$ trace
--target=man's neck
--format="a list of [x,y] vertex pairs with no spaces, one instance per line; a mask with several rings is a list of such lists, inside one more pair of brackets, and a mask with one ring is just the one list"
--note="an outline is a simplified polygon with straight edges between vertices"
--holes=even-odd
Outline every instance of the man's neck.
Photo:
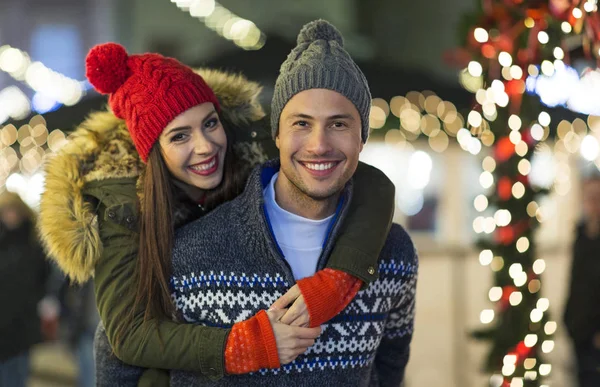
[[313,199],[301,191],[292,183],[280,172],[274,185],[275,191],[275,199],[277,203],[282,209],[307,219],[318,220],[324,219],[334,214],[336,209],[340,194],[339,193],[328,198],[321,200]]

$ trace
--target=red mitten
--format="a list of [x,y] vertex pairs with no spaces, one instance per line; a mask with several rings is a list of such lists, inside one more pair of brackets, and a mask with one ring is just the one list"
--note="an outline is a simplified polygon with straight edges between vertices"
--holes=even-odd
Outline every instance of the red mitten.
[[310,317],[310,327],[316,327],[328,321],[339,313],[350,303],[362,286],[361,280],[343,271],[326,268],[315,273],[315,275],[298,280],[297,284],[304,298]]
[[267,314],[263,309],[253,317],[245,321],[234,324],[227,340],[225,351],[225,365],[226,373],[231,374],[244,374],[256,371],[263,368],[279,368],[280,365],[276,342],[272,327]]

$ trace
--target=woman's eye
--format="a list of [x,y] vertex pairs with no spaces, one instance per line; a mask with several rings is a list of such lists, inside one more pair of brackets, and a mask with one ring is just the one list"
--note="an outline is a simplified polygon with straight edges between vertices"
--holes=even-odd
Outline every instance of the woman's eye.
[[219,121],[217,118],[213,118],[205,122],[205,128],[207,128],[209,129],[217,127]]
[[171,142],[177,142],[181,141],[185,139],[185,135],[182,133],[178,133],[171,138]]

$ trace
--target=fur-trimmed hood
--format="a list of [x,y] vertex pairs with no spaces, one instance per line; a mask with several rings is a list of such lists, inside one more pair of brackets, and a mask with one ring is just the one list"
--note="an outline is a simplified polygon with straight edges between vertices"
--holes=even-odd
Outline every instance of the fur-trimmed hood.
[[[136,151],[124,121],[114,116],[110,110],[93,113],[70,135],[65,145],[55,154],[49,158],[45,166],[46,179],[45,188],[40,204],[39,232],[47,252],[71,279],[81,283],[87,280],[93,275],[93,269],[102,252],[102,245],[99,234],[95,209],[84,198],[84,188],[87,183],[113,178],[138,178],[144,167]],[[214,91],[221,105],[221,116],[225,122],[241,129],[263,118],[265,114],[258,101],[261,88],[257,83],[249,81],[243,76],[207,69],[196,70]]]

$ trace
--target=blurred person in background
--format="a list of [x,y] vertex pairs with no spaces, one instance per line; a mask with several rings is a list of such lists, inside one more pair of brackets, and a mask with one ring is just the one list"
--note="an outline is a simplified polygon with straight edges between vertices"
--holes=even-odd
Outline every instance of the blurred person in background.
[[600,386],[600,174],[596,172],[593,176],[586,178],[583,184],[583,217],[577,227],[575,240],[572,252],[573,258],[569,291],[564,317],[564,321],[575,351],[577,367],[577,377],[580,387],[595,387]]
[[30,348],[45,339],[56,338],[58,309],[56,301],[51,297],[45,298],[51,268],[36,237],[35,228],[35,214],[16,193],[6,192],[0,194],[0,303],[2,310],[0,317],[0,387],[18,387],[25,386],[30,373],[29,360]]
[[96,386],[94,353],[94,335],[100,319],[95,303],[94,286],[93,280],[90,280],[83,284],[75,284],[68,280],[64,280],[61,299],[63,307],[63,312],[61,318],[61,328],[64,324],[65,329],[63,330],[65,337],[70,349],[75,356],[78,368],[77,387],[91,387]]

